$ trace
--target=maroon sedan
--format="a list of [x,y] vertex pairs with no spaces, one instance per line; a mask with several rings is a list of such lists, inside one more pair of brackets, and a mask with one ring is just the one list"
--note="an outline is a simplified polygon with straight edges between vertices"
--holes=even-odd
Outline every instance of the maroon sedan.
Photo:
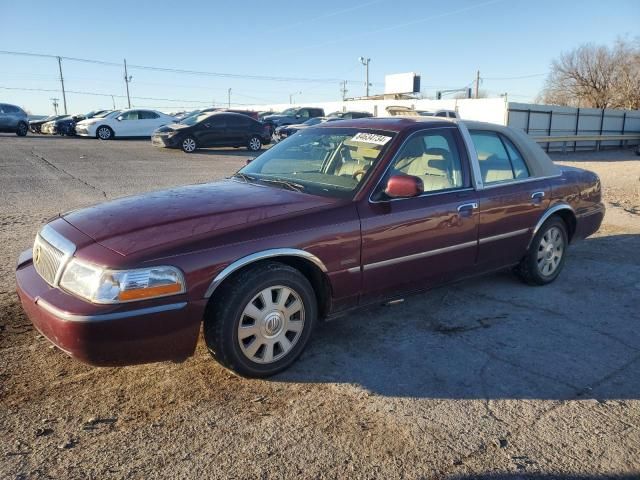
[[124,198],[62,215],[44,226],[31,249],[20,256],[17,269],[18,292],[24,308],[38,330],[68,354],[93,365],[120,365],[187,358],[194,352],[201,324],[210,353],[223,365],[245,376],[269,376],[288,367],[307,345],[316,323],[359,306],[387,301],[470,276],[512,267],[527,284],[542,285],[552,282],[561,273],[568,245],[597,231],[604,216],[599,177],[588,171],[554,165],[545,153],[522,132],[497,125],[444,119],[396,118],[332,122],[306,129],[268,150],[227,180]]

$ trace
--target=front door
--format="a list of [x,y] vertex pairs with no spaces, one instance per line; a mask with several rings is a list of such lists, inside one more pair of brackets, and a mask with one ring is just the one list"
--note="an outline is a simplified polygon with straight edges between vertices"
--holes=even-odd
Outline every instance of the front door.
[[484,187],[479,193],[480,216],[478,266],[479,270],[491,270],[518,263],[524,254],[532,234],[532,230],[541,216],[549,205],[550,189],[549,181],[545,179],[529,180],[531,173],[518,149],[506,136],[492,131],[472,130],[470,133],[476,149]]
[[226,137],[226,116],[223,114],[215,114],[201,121],[195,132],[197,142],[200,147],[213,147],[226,145],[225,141]]
[[[454,126],[415,132],[403,145],[370,198],[358,205],[362,226],[363,303],[369,302],[427,288],[474,271],[477,252],[478,226],[478,198],[471,184],[468,156],[458,130]],[[417,197],[401,199],[389,199],[383,191],[390,176],[403,174],[419,177],[424,184],[424,193]]]

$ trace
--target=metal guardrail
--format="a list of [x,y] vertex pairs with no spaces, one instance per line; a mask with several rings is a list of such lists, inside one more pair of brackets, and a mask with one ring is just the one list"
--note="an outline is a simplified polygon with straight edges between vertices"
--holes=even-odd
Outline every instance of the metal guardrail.
[[615,134],[593,135],[579,135],[557,136],[533,136],[533,139],[538,143],[547,144],[547,151],[551,143],[562,143],[562,153],[566,153],[567,145],[569,143],[574,144],[585,141],[592,141],[596,142],[595,147],[597,151],[600,150],[601,142],[610,141],[619,141],[621,147],[626,146],[628,140],[636,140],[640,141],[640,133],[635,133],[631,134]]

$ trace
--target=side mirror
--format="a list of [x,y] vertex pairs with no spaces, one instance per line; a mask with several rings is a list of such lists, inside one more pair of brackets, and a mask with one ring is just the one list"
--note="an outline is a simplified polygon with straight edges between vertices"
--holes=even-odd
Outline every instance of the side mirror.
[[392,198],[409,198],[418,196],[424,192],[424,186],[422,181],[419,177],[401,174],[402,175],[393,175],[388,179],[386,187],[384,191],[386,195]]
[[123,116],[120,116],[116,117],[117,122],[118,121],[122,121],[123,120]]

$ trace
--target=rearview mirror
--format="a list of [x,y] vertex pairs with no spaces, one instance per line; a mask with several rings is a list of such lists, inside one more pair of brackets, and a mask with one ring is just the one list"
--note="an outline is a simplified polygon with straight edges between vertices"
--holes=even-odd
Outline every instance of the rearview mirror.
[[386,187],[384,191],[387,196],[393,198],[408,198],[418,196],[424,192],[424,186],[422,181],[419,177],[401,174],[402,175],[393,175],[388,179]]

